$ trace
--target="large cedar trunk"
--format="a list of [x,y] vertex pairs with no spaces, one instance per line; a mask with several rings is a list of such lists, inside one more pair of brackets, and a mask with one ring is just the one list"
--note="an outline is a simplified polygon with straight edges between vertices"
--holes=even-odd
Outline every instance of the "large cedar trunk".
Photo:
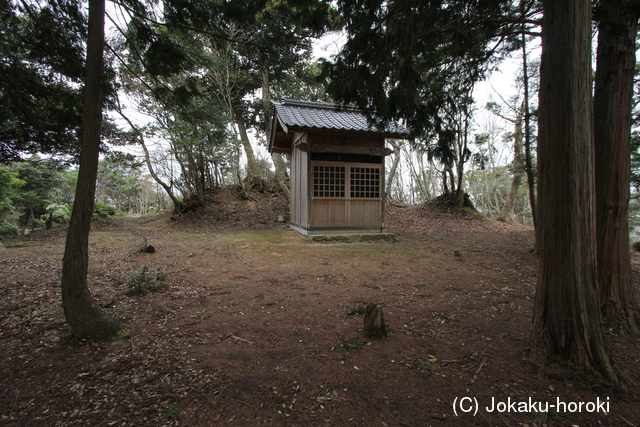
[[539,167],[538,183],[540,255],[540,268],[535,301],[532,337],[532,358],[540,360],[552,355],[559,355],[580,366],[599,371],[607,379],[618,381],[604,339],[597,290],[594,163],[591,124],[591,2],[587,0],[547,0],[543,2],[544,12],[542,38],[538,155]]
[[121,329],[118,321],[101,310],[99,306],[92,300],[87,284],[88,262],[88,241],[94,203],[95,189],[98,167],[102,114],[102,83],[105,0],[89,0],[89,28],[83,113],[83,133],[77,189],[64,252],[62,278],[62,300],[65,317],[75,336],[80,339],[104,339],[114,336]]
[[635,65],[635,44],[638,16],[628,5],[632,2],[621,0],[601,0],[597,10],[598,29],[597,66],[595,82],[594,111],[594,136],[596,155],[596,176],[598,259],[600,298],[605,326],[619,332],[640,335],[640,315],[633,291],[631,276],[631,265],[629,245],[628,206],[630,194],[630,121]]

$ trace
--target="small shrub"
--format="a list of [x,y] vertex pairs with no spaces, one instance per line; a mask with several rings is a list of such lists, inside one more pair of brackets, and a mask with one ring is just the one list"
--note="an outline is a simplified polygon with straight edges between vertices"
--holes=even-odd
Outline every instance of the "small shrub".
[[57,223],[60,224],[68,223],[70,220],[73,207],[73,203],[69,204],[52,204],[47,207],[47,213],[42,216],[42,221],[45,222],[49,221],[53,224]]
[[117,211],[115,207],[111,206],[108,205],[104,203],[99,202],[94,204],[94,215],[93,213],[94,218],[98,217],[100,218],[104,218],[108,216],[111,216],[116,215]]
[[345,307],[344,314],[348,316],[360,315],[364,315],[366,310],[365,306],[363,305],[357,305],[359,306],[349,307]]
[[342,344],[344,349],[347,350],[359,350],[364,348],[364,344],[362,340],[358,339],[355,340],[350,342],[346,342]]
[[437,360],[432,356],[430,356],[426,358],[418,358],[416,361],[418,365],[418,369],[422,372],[428,374],[433,374],[437,371],[437,367],[433,363]]
[[179,404],[175,404],[167,409],[166,414],[166,419],[169,420],[173,420],[177,419],[178,416],[180,411],[179,410]]
[[20,228],[16,225],[8,223],[0,223],[0,237],[4,237],[15,236],[19,234],[20,230]]
[[157,291],[161,288],[163,283],[167,276],[167,273],[163,271],[157,271],[155,276],[148,275],[149,270],[146,265],[141,267],[139,272],[131,276],[127,282],[123,286],[129,288],[128,294],[133,295],[141,295]]

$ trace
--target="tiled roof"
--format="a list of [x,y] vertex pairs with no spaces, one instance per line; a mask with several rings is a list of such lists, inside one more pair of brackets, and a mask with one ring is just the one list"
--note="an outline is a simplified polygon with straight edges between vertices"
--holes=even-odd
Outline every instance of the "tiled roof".
[[409,131],[404,126],[394,123],[389,124],[384,132],[381,132],[369,124],[366,116],[362,113],[353,109],[341,109],[331,104],[307,102],[290,100],[285,100],[279,103],[274,103],[275,108],[278,119],[284,130],[288,133],[288,128],[305,129],[319,129],[364,132],[371,132],[398,135],[408,135]]

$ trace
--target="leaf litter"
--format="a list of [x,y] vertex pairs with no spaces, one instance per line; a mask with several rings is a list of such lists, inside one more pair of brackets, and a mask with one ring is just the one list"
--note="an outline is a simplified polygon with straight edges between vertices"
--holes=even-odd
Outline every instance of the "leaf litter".
[[[489,425],[622,425],[638,422],[636,392],[626,393],[559,360],[537,366],[526,358],[538,261],[530,252],[534,234],[528,226],[501,223],[428,204],[387,208],[387,228],[401,237],[396,243],[309,244],[304,238],[274,220],[287,204],[275,193],[253,193],[254,217],[240,209],[232,190],[208,196],[217,202],[205,205],[198,216],[105,219],[94,223],[90,243],[89,287],[96,302],[122,320],[129,335],[111,342],[86,342],[74,340],[62,314],[59,285],[64,238],[64,229],[44,231],[3,242],[8,250],[0,256],[0,425],[167,425]],[[499,399],[588,401],[611,396],[611,414],[555,414],[487,413],[455,417],[451,405],[456,397],[473,396],[488,406],[492,396]],[[392,333],[390,338],[370,341],[354,350],[342,344],[362,342],[362,317],[347,312],[372,300],[382,305]],[[637,339],[609,336],[609,344],[618,362],[638,383],[640,352]],[[153,293],[131,296],[123,285],[144,266],[167,274],[163,284]],[[155,254],[138,252],[144,238],[155,247]],[[640,259],[633,254],[634,272],[638,272]]]

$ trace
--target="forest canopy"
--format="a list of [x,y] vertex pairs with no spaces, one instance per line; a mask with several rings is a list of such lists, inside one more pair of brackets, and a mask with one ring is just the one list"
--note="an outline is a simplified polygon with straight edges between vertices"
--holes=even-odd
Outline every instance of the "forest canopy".
[[[166,1],[160,9],[134,1],[118,1],[106,10],[106,46],[102,174],[105,168],[136,168],[137,186],[145,187],[143,202],[127,204],[98,194],[100,201],[118,210],[137,214],[202,202],[205,189],[259,179],[277,179],[285,190],[288,186],[288,160],[280,155],[269,156],[264,148],[270,133],[271,101],[285,98],[329,102],[355,106],[383,121],[400,120],[413,131],[413,143],[388,142],[395,153],[388,157],[387,198],[401,202],[418,203],[449,193],[467,193],[477,209],[489,217],[531,223],[534,211],[537,83],[541,12],[539,2],[492,0],[470,3],[460,0],[443,9],[439,2],[426,2],[415,8],[412,2],[337,2],[334,7],[318,1],[260,1],[243,2],[195,2]],[[81,121],[81,99],[87,19],[85,7],[76,2],[57,0],[42,3],[4,0],[1,4],[2,45],[0,158],[6,163],[36,155],[56,158],[72,166],[77,161]],[[500,70],[505,59],[517,64],[510,93],[490,93],[489,104],[477,103],[487,95],[478,91],[478,83]],[[318,58],[313,49],[330,38],[340,39],[340,50],[330,58]],[[22,205],[15,205],[21,215],[3,216],[3,223],[27,225]],[[631,225],[636,224],[636,188],[632,186]],[[42,219],[46,212],[39,212],[29,223]],[[134,194],[125,188],[118,194]]]

